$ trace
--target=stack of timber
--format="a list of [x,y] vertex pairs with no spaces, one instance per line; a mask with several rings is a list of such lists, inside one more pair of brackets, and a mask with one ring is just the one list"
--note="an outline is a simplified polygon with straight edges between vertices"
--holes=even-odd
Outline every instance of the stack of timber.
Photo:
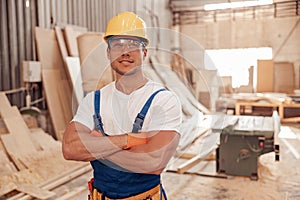
[[148,77],[164,85],[168,89],[176,93],[180,100],[182,108],[183,114],[183,121],[181,127],[181,138],[177,152],[182,151],[195,141],[199,137],[204,134],[209,130],[209,125],[206,120],[205,114],[209,114],[209,110],[200,103],[197,100],[189,89],[178,75],[177,73],[172,70],[169,66],[165,66],[161,64],[157,58],[151,56],[150,61],[150,66],[144,66],[145,73]]
[[53,139],[54,138],[38,127],[29,129],[17,107],[11,105],[5,94],[1,91],[0,96],[0,115],[5,127],[1,130],[7,130],[7,133],[1,132],[0,137],[1,141],[0,146],[0,199],[29,199],[33,198],[40,199],[48,199],[57,195],[51,190],[91,170],[90,165],[71,161],[67,161],[63,158],[61,150],[61,142]]

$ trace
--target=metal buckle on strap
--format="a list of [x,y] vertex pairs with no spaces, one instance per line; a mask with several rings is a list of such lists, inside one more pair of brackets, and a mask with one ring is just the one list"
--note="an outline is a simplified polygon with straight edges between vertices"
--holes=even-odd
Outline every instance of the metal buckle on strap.
[[137,117],[135,119],[133,126],[133,131],[131,132],[135,133],[138,132],[142,128],[145,116],[146,115],[144,115],[140,113],[138,113]]

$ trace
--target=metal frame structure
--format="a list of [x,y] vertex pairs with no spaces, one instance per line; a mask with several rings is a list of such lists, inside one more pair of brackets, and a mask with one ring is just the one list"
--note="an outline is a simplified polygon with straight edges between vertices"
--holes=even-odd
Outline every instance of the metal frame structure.
[[208,11],[204,10],[203,5],[197,6],[193,0],[194,5],[189,5],[183,6],[184,0],[170,0],[169,6],[173,16],[172,22],[173,26],[177,25],[196,24],[208,22],[215,22],[225,20],[249,19],[275,18],[280,17],[289,17],[300,16],[300,0],[286,1],[278,2],[268,5],[255,6],[249,7],[229,9],[216,10]]

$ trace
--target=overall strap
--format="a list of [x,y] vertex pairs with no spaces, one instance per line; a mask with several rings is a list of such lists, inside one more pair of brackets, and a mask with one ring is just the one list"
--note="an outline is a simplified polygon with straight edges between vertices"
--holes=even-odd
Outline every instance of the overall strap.
[[103,128],[103,124],[102,119],[100,115],[100,103],[101,95],[100,90],[96,90],[94,94],[94,113],[93,117],[95,126],[95,129],[99,131],[104,135],[107,136],[107,135],[104,130]]
[[153,93],[149,98],[145,104],[142,109],[137,115],[134,122],[132,130],[132,133],[138,133],[142,128],[144,121],[145,117],[152,102],[157,93],[161,92],[162,91],[166,90],[167,89],[164,88],[160,89]]

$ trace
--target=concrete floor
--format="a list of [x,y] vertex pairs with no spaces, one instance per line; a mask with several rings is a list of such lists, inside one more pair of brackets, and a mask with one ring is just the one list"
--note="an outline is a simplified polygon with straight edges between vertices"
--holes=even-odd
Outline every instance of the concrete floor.
[[[162,181],[169,200],[197,200],[201,199],[210,200],[247,200],[258,199],[267,200],[271,199],[278,200],[295,200],[300,199],[300,159],[299,155],[300,151],[300,124],[287,124],[288,126],[282,124],[282,128],[285,134],[281,134],[281,138],[279,138],[280,146],[280,161],[276,163],[274,152],[263,155],[259,157],[259,162],[258,173],[259,177],[257,181],[250,180],[248,177],[230,176],[223,178],[209,177],[201,175],[195,175],[181,174],[166,172],[162,173]],[[206,163],[203,161],[196,166],[190,169],[189,171],[205,172],[207,174],[215,174],[215,161],[211,161]],[[69,187],[65,186],[65,192],[70,191],[70,185],[75,188],[79,186],[83,186],[86,187],[87,180],[93,175],[90,172],[69,183]],[[79,200],[86,199],[87,191],[84,191],[74,199]],[[206,166],[204,170],[203,166]]]
[[[250,180],[248,177],[228,176],[227,179],[202,176],[197,175],[177,174],[165,172],[163,175],[163,183],[168,195],[169,199],[174,200],[197,200],[201,199],[210,200],[234,200],[263,199],[293,200],[300,199],[300,153],[300,124],[283,124],[279,139],[280,147],[280,162],[275,161],[275,154],[274,152],[263,155],[259,157],[259,162],[258,173],[259,177],[257,181]],[[215,163],[207,164],[206,173],[215,174]],[[197,167],[193,167],[189,171],[197,171]],[[203,167],[200,171],[198,167],[198,172],[203,171]]]

